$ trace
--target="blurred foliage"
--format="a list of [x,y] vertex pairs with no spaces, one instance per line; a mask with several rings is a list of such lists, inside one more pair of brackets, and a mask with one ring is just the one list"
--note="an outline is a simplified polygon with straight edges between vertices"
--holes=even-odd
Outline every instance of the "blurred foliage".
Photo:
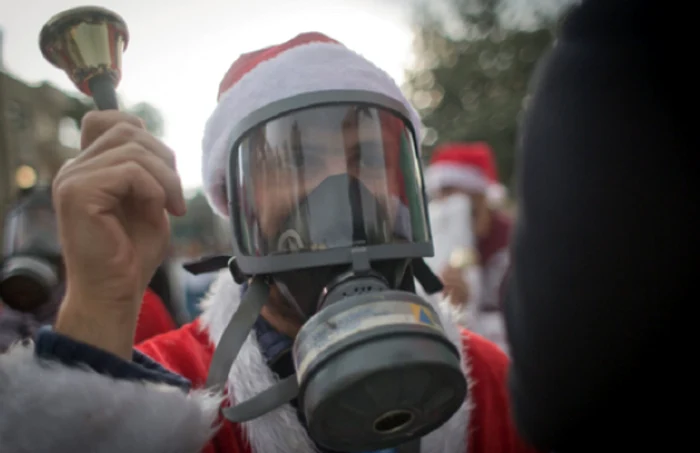
[[72,109],[66,113],[67,116],[75,121],[77,127],[80,128],[82,118],[85,114],[91,110],[95,109],[95,105],[91,98],[83,96],[79,98],[77,97],[73,98]]
[[416,66],[406,74],[405,90],[422,115],[425,127],[422,145],[424,157],[427,161],[435,145],[450,141],[486,141],[494,148],[501,180],[508,186],[513,176],[517,124],[525,103],[529,79],[538,60],[552,43],[554,23],[543,19],[531,30],[508,29],[501,23],[498,0],[445,0],[459,26],[459,32],[448,32],[445,22],[425,8],[417,9],[414,22]]
[[164,133],[164,119],[160,111],[150,104],[143,102],[141,102],[126,108],[126,111],[137,116],[143,120],[147,130],[157,137],[162,137]]
[[[144,102],[140,102],[130,106],[125,106],[122,100],[119,99],[120,108],[125,111],[135,115],[142,119],[148,131],[157,137],[162,137],[164,134],[164,119],[160,111],[149,103]],[[72,109],[67,115],[75,121],[77,126],[80,127],[81,121],[84,115],[91,110],[94,110],[96,107],[92,98],[83,96],[82,98],[77,98]]]
[[216,217],[205,196],[202,191],[198,191],[194,196],[186,199],[187,211],[186,215],[179,217],[171,217],[171,232],[175,243],[184,243],[192,241],[197,241],[204,245],[210,245],[216,236]]

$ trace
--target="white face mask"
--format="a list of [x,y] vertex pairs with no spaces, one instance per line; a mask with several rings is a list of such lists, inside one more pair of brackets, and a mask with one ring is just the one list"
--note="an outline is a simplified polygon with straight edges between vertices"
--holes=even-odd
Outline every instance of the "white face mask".
[[460,194],[454,194],[445,198],[433,200],[429,204],[428,208],[435,252],[435,256],[425,260],[434,272],[439,273],[448,264],[450,256],[455,249],[475,249],[475,238],[472,220],[472,206],[470,198],[466,195]]

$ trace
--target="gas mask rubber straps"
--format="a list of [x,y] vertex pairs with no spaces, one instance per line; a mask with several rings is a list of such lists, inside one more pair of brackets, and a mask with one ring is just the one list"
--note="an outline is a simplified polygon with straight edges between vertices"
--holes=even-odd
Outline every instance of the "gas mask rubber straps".
[[322,447],[337,451],[362,452],[418,443],[420,438],[444,424],[465,401],[467,388],[457,347],[447,338],[434,307],[414,293],[414,262],[433,254],[422,175],[415,135],[404,106],[392,99],[369,91],[333,91],[303,94],[263,107],[240,122],[232,134],[226,190],[233,233],[234,256],[229,266],[236,281],[250,281],[249,287],[216,348],[207,383],[210,388],[224,385],[233,362],[273,292],[302,324],[291,350],[296,373],[254,397],[223,410],[224,417],[234,422],[245,422],[261,416],[296,398],[305,418],[310,437]]

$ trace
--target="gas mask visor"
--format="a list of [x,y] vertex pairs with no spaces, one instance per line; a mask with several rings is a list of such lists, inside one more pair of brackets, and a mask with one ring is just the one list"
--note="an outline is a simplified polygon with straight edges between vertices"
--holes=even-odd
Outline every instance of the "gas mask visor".
[[275,286],[288,302],[296,307],[304,323],[294,342],[292,353],[296,373],[259,394],[222,411],[229,420],[240,423],[259,417],[296,398],[310,437],[323,447],[337,451],[362,452],[419,442],[419,438],[443,424],[462,404],[467,392],[457,347],[447,339],[435,309],[403,284],[412,280],[410,261],[433,254],[422,176],[415,135],[403,105],[373,93],[336,91],[302,95],[266,109],[233,137],[227,185],[234,241],[235,271],[253,279],[219,344],[211,364],[208,385],[217,386],[225,382],[232,363],[269,297],[270,284]]
[[3,233],[3,259],[0,277],[0,299],[8,306],[18,311],[30,312],[50,300],[50,295],[59,282],[60,264],[60,244],[58,239],[56,219],[52,204],[49,188],[38,187],[18,201],[6,215]]
[[232,150],[228,184],[231,218],[235,235],[236,261],[246,275],[257,275],[352,262],[353,251],[365,247],[368,260],[430,256],[432,249],[420,165],[412,130],[398,114],[385,108],[356,103],[315,106],[294,111],[268,121],[248,131]]

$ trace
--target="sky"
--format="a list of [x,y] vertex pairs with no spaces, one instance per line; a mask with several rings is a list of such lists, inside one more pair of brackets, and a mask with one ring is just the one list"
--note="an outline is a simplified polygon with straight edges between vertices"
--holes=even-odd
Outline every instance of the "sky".
[[[120,14],[126,20],[131,39],[123,58],[123,75],[118,91],[127,104],[146,101],[160,110],[165,120],[165,133],[163,140],[175,151],[184,187],[191,189],[201,185],[200,149],[204,123],[215,107],[218,85],[225,72],[239,54],[287,40],[299,33],[307,31],[319,31],[339,40],[388,72],[400,84],[403,80],[403,71],[410,63],[413,38],[404,1],[398,0],[243,0],[93,0],[86,3],[108,8]],[[76,92],[66,75],[43,59],[38,47],[38,34],[43,24],[53,15],[65,9],[87,4],[79,0],[0,0],[0,26],[3,30],[2,64],[7,71],[29,83],[47,81],[66,91]]]

